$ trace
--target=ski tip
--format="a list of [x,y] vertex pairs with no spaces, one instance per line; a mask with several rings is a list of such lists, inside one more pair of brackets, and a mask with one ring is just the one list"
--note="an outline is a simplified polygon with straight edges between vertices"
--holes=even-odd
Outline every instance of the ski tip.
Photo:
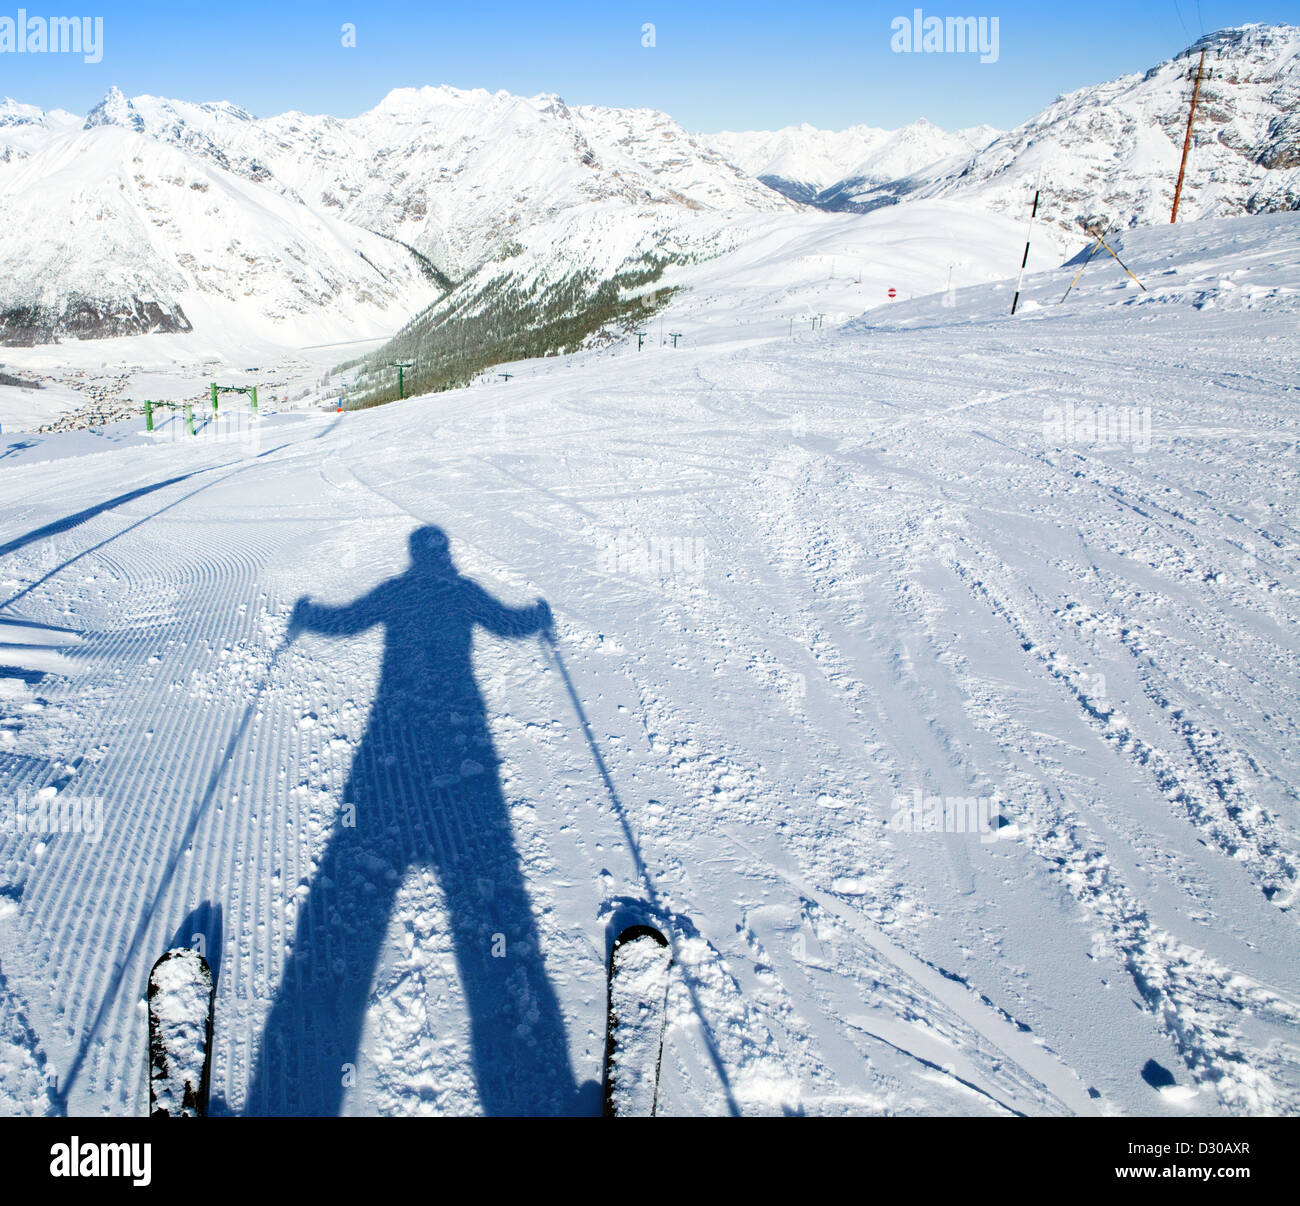
[[149,1036],[148,1061],[150,1112],[150,1117],[200,1117],[206,1115],[213,1033],[214,978],[206,958],[194,948],[179,947],[168,950],[152,965],[147,988]]
[[630,942],[648,938],[654,941],[659,945],[665,947],[669,945],[667,937],[658,929],[648,924],[640,923],[628,926],[622,930],[614,940],[613,947],[615,949]]
[[191,947],[178,946],[168,950],[157,959],[154,965],[155,968],[165,963],[176,960],[187,961],[198,967],[208,968],[208,960],[198,951]]
[[[150,996],[156,991],[161,978],[171,971],[184,971],[192,978],[212,982],[212,972],[206,959],[199,951],[186,947],[178,947],[166,951],[154,964],[149,977]],[[177,965],[173,970],[172,963]]]
[[637,923],[625,927],[615,937],[609,949],[608,963],[611,974],[618,954],[632,943],[647,942],[668,952],[668,961],[672,963],[673,957],[671,945],[666,935],[654,926],[644,923]]
[[[625,926],[614,940],[609,954],[604,1116],[654,1116],[673,954],[669,939],[662,931],[644,922]],[[658,1017],[657,1036],[646,1039],[648,1013]],[[653,1080],[653,1091],[647,1098],[645,1085]]]

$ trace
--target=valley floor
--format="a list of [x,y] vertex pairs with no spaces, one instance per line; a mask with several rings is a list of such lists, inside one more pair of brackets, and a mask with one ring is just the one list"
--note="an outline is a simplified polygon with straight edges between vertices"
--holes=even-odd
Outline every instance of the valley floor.
[[[512,380],[356,414],[275,415],[226,439],[107,443],[84,434],[0,443],[0,834],[0,1113],[143,1113],[146,1098],[143,984],[158,953],[202,933],[218,970],[214,1113],[599,1112],[608,935],[633,915],[657,918],[676,950],[661,1113],[1249,1114],[1300,1110],[1298,654],[1296,222],[1246,246],[1228,235],[1200,285],[1182,229],[1129,260],[1154,289],[1149,299],[1102,273],[1077,308],[1053,307],[1071,272],[1041,282],[1023,319],[1004,321],[1006,287],[928,300],[802,338],[540,363]],[[538,596],[554,609],[556,652],[536,635]],[[1288,285],[1230,275],[1286,261]],[[58,810],[83,832],[31,832]],[[458,577],[439,561],[434,526],[447,534]]]

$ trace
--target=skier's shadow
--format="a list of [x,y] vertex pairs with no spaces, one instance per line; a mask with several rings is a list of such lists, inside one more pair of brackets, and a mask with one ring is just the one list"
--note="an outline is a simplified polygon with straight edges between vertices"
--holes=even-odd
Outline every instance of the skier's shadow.
[[248,1099],[249,1113],[333,1115],[341,1110],[346,1082],[357,1073],[361,1032],[396,894],[408,869],[423,866],[434,870],[447,903],[446,920],[469,1018],[474,1070],[481,1107],[489,1115],[563,1113],[587,1108],[574,1085],[563,1019],[546,974],[499,778],[498,762],[472,666],[471,639],[475,625],[503,637],[522,637],[548,628],[551,616],[546,602],[517,610],[503,605],[454,568],[444,532],[426,526],[411,533],[411,567],[351,604],[329,608],[301,598],[294,609],[289,635],[309,631],[344,638],[381,624],[386,629],[381,678],[342,799],[343,807],[301,911],[279,994],[269,1018]]

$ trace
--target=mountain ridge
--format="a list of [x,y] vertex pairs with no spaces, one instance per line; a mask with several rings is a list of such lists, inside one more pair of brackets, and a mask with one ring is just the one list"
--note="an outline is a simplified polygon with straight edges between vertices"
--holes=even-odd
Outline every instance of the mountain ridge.
[[[1021,215],[1041,169],[1044,187],[1039,219],[1070,235],[1167,220],[1190,92],[1188,70],[1202,47],[1209,53],[1181,214],[1189,219],[1300,208],[1300,26],[1254,24],[1216,32],[1148,70],[1069,92],[1010,132],[980,125],[949,133],[922,118],[894,132],[864,125],[830,133],[805,125],[767,132],[692,134],[665,112],[568,103],[554,92],[531,97],[438,85],[396,89],[352,119],[296,112],[258,117],[229,100],[198,103],[111,90],[84,116],[0,101],[0,339],[21,341],[220,326],[279,331],[285,339],[354,321],[367,331],[396,331],[436,302],[462,315],[478,296],[536,297],[549,281],[595,294],[647,262],[722,254],[741,237],[733,219],[823,209],[859,213],[916,199],[954,200],[981,214]],[[157,199],[189,197],[174,215]],[[118,184],[106,190],[97,170]]]

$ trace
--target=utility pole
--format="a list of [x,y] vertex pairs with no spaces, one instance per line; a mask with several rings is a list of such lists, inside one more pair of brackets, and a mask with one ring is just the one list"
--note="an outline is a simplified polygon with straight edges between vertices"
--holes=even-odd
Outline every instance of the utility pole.
[[404,398],[404,371],[414,366],[414,362],[406,361],[400,361],[398,362],[390,362],[390,366],[398,368],[399,380],[399,400]]
[[677,340],[682,337],[682,333],[678,332],[671,332],[667,334],[673,341],[672,345],[674,349],[677,347]]
[[1173,203],[1170,222],[1175,224],[1178,211],[1188,155],[1190,150],[1195,112],[1201,84],[1206,50],[1202,49],[1196,72],[1195,81],[1189,113],[1180,166]]
[[507,382],[512,378],[513,374],[507,372],[503,372],[498,374],[499,376]]
[[639,331],[635,333],[638,339],[638,351],[642,350],[646,336],[646,332]]

